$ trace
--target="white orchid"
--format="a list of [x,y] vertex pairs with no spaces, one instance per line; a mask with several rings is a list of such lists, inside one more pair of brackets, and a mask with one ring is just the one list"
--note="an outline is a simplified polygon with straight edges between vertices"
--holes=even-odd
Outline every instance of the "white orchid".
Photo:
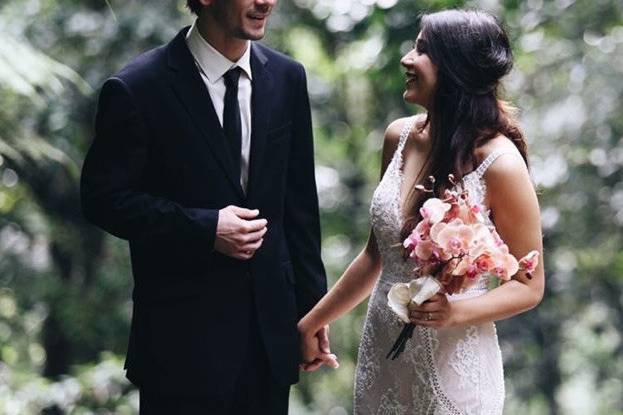
[[441,290],[442,286],[440,282],[435,278],[431,276],[424,276],[413,280],[408,283],[397,283],[392,286],[387,295],[389,306],[403,322],[408,323],[410,322],[408,314],[409,314],[408,305],[412,303],[419,305],[432,297]]
[[388,299],[388,304],[391,309],[403,322],[407,323],[409,322],[408,311],[408,305],[411,300],[410,296],[409,283],[395,283],[391,288],[387,295]]

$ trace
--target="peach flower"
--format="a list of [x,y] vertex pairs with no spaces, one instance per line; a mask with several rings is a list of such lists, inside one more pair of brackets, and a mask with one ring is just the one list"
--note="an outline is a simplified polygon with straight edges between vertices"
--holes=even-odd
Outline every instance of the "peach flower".
[[539,258],[539,251],[533,250],[525,256],[519,260],[520,269],[524,270],[528,275],[533,273],[536,268],[538,264]]
[[450,210],[451,206],[449,203],[446,203],[441,200],[437,198],[431,198],[426,200],[423,205],[420,209],[420,213],[423,219],[427,220],[429,223],[433,224],[439,222],[443,220],[446,213]]
[[436,232],[434,241],[438,244],[442,251],[451,257],[466,254],[473,245],[474,229],[470,226],[465,224],[459,219],[455,219],[440,230]]
[[511,279],[510,278],[518,272],[519,268],[519,264],[516,258],[508,252],[508,247],[504,244],[499,251],[493,254],[492,258],[495,264],[492,273],[501,279],[506,281]]

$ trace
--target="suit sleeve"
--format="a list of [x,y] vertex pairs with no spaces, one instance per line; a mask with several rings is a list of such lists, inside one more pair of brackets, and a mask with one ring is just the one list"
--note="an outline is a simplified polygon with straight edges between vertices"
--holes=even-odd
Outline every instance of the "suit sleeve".
[[322,261],[320,248],[321,242],[318,199],[315,178],[313,137],[311,119],[311,113],[304,69],[300,65],[299,70],[299,84],[297,90],[293,124],[293,140],[291,144],[288,165],[288,170],[284,225],[286,236],[295,274],[296,292],[299,318],[305,315],[320,299],[327,291],[326,275]]
[[95,137],[84,161],[81,179],[81,200],[83,214],[89,221],[115,236],[128,240],[137,240],[153,237],[165,237],[175,241],[191,241],[205,243],[208,250],[213,248],[218,217],[218,210],[184,207],[170,200],[150,194],[145,189],[145,176],[149,161],[149,149],[150,141],[145,124],[126,84],[120,78],[111,78],[103,86],[99,98],[95,126]]

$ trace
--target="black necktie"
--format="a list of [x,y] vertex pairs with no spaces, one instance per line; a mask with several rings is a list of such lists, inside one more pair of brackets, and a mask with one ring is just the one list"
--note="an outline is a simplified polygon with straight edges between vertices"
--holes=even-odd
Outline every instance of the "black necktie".
[[226,135],[235,169],[236,177],[240,180],[241,144],[242,139],[241,124],[241,120],[238,96],[238,83],[241,71],[241,67],[234,67],[224,74],[224,79],[226,87],[226,91],[224,99],[223,128]]

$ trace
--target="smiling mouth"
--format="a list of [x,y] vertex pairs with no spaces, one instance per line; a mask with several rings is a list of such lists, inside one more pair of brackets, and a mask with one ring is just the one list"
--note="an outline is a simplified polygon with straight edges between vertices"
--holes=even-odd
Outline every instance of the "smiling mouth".
[[411,83],[417,81],[418,78],[417,75],[416,75],[412,73],[406,73],[406,83]]
[[248,15],[249,18],[255,20],[262,21],[266,19],[269,15],[268,13],[266,14],[252,14]]

